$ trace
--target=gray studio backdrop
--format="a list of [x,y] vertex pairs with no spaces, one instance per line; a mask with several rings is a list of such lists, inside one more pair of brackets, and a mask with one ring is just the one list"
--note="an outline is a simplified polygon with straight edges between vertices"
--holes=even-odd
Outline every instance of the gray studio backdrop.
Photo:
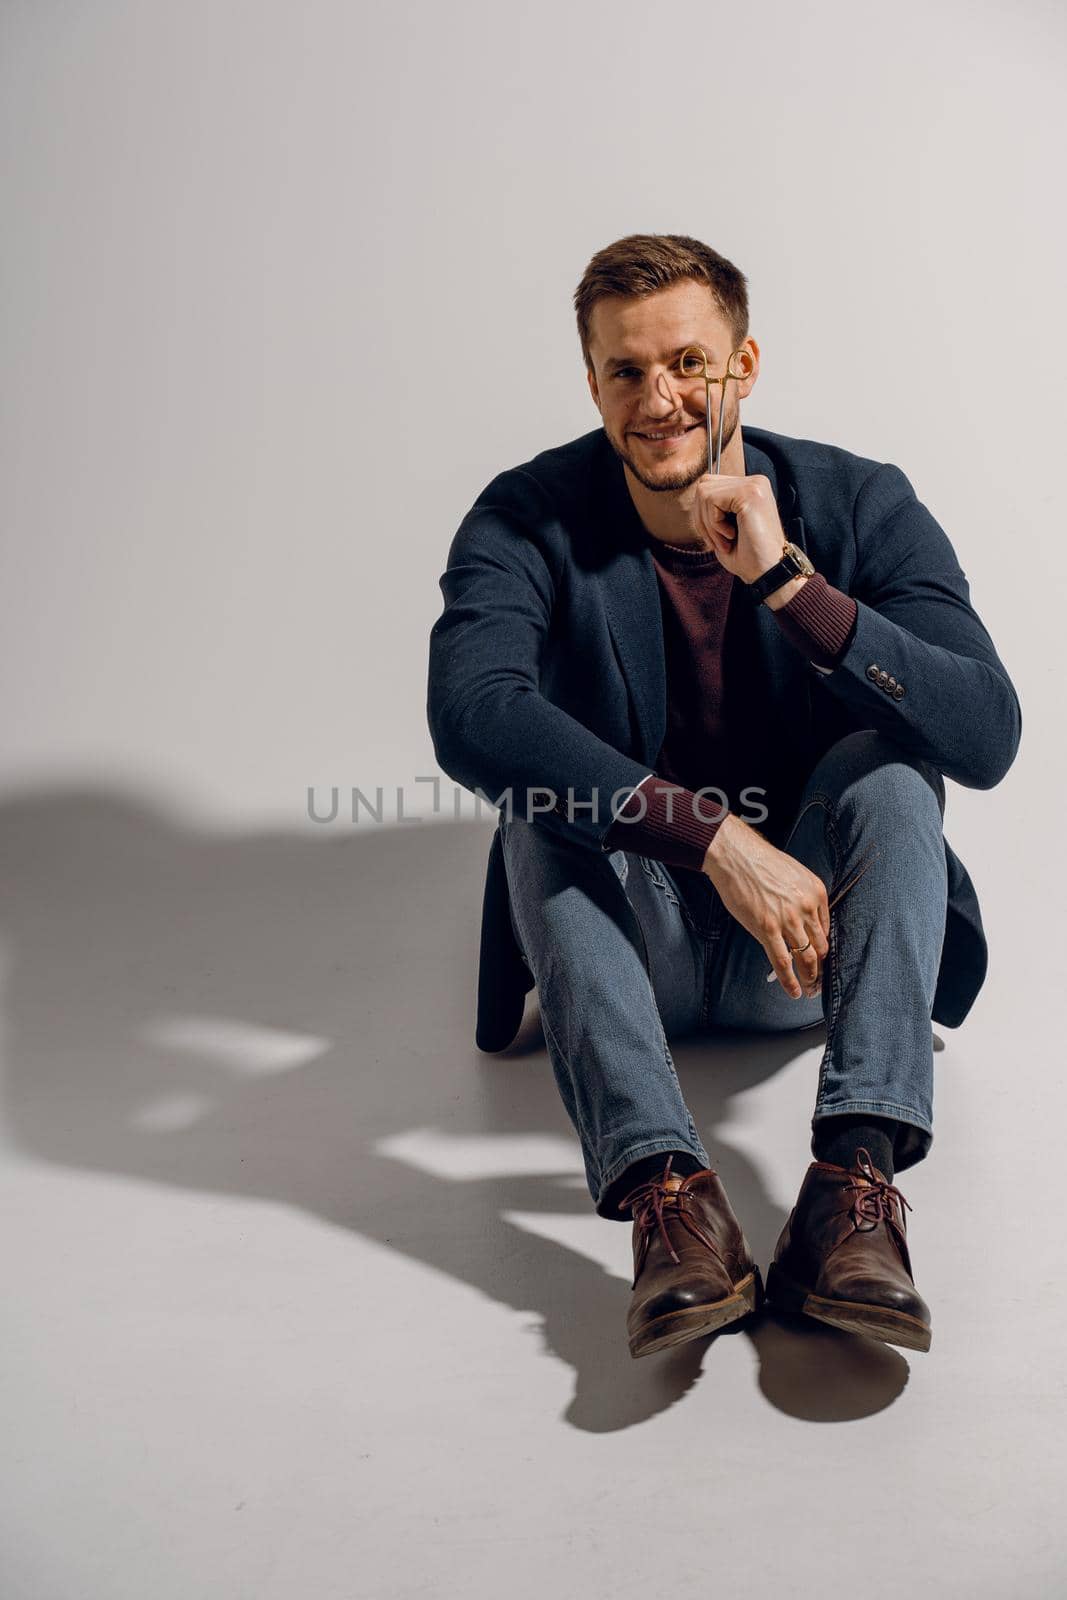
[[10,797],[98,787],[210,827],[316,829],[306,816],[307,787],[384,790],[383,813],[428,814],[434,764],[424,718],[425,655],[449,538],[467,505],[495,472],[597,425],[580,364],[569,296],[591,252],[629,230],[686,231],[706,239],[747,271],[764,371],[745,418],[899,464],[948,531],[1024,703],[1024,748],[1007,784],[989,796],[950,789],[948,824],[994,918],[1011,919],[1029,984],[1052,966],[1022,913],[1041,908],[1062,792],[1062,546],[1056,500],[1063,445],[1063,223],[1058,188],[1065,23],[1054,4],[810,5],[469,4],[98,3],[8,3],[0,21],[2,511],[3,788]]

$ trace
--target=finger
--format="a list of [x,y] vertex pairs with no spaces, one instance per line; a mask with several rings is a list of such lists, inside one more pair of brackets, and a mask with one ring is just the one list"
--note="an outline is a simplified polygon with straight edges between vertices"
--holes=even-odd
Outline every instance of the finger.
[[[698,501],[698,519],[701,529],[710,534],[720,534],[732,540],[736,538],[736,521],[728,512],[705,495]],[[711,479],[705,482],[715,482]]]
[[780,934],[768,935],[764,942],[764,948],[773,969],[773,974],[778,980],[785,992],[793,998],[800,998],[802,991],[793,968],[792,961],[785,938]]
[[706,534],[712,534],[719,524],[720,516],[718,508],[708,491],[715,485],[716,479],[706,474],[698,483],[696,496],[693,507],[697,527]]
[[739,483],[743,485],[746,481],[707,472],[697,483],[696,500],[702,514],[712,518],[728,518],[738,510]]
[[802,928],[794,933],[787,933],[787,945],[794,952],[792,956],[801,985],[805,990],[809,990],[817,983],[819,972],[819,955],[816,943],[817,931],[811,928]]
[[805,994],[810,998],[821,994],[824,980],[824,968],[822,960],[817,957],[814,971],[809,980],[804,983]]
[[813,949],[821,962],[825,960],[829,953],[829,913],[826,903],[825,889],[820,900],[817,896],[814,903],[805,909],[804,915],[807,932],[806,937],[810,937]]
[[709,534],[720,533],[727,533],[731,531],[731,525],[722,509],[710,499],[705,498],[701,501],[699,511],[699,520],[701,528]]

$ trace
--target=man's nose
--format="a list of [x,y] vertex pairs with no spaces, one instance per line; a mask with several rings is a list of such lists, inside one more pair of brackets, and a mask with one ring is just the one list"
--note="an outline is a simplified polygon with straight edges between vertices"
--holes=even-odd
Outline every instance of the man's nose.
[[650,417],[663,418],[676,413],[681,407],[680,391],[671,383],[669,373],[662,369],[657,373],[650,374],[643,398],[644,409]]

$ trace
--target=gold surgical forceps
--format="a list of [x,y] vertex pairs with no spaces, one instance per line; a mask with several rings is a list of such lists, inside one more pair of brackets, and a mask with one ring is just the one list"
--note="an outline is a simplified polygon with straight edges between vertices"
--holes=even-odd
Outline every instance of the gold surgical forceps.
[[[708,472],[717,475],[720,470],[723,425],[726,397],[725,383],[731,379],[739,381],[749,374],[733,371],[735,360],[745,361],[746,353],[743,349],[733,351],[728,359],[726,372],[723,377],[714,377],[709,373],[707,353],[699,346],[686,347],[679,360],[683,377],[702,377],[705,384],[706,396],[706,420],[708,443]],[[717,433],[713,453],[711,387],[714,383],[722,386]]]

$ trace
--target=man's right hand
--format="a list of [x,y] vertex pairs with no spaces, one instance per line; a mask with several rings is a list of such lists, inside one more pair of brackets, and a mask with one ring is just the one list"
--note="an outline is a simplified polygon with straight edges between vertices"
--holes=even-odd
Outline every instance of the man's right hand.
[[[830,925],[827,890],[821,879],[791,856],[770,844],[754,829],[732,813],[723,820],[706,852],[702,870],[710,878],[727,909],[762,946],[782,988],[793,998],[818,994],[821,980],[821,963],[828,953]],[[793,956],[788,952],[809,943],[809,948]]]

